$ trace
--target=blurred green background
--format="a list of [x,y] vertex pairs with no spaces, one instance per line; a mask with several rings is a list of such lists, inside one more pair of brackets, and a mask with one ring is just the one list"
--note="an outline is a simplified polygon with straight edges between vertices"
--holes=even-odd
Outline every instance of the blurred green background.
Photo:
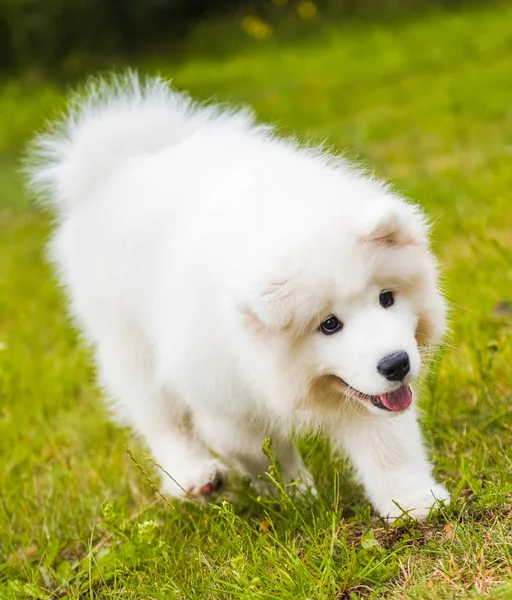
[[[507,1],[419,0],[226,0],[215,2],[176,0],[0,0],[0,598],[327,598],[500,598],[512,598],[512,347],[512,3]],[[350,467],[317,436],[304,439],[300,445],[319,491],[318,499],[295,500],[283,494],[278,503],[242,492],[233,506],[179,507],[163,503],[148,480],[156,474],[134,438],[108,421],[88,353],[67,320],[64,300],[43,257],[52,221],[24,194],[19,162],[30,136],[64,108],[67,91],[90,74],[127,66],[164,75],[195,97],[251,105],[260,119],[275,123],[284,132],[327,144],[390,180],[405,195],[421,203],[434,224],[434,246],[440,260],[446,294],[452,307],[450,335],[420,393],[424,428],[437,474],[453,495],[453,504],[423,525],[400,523],[391,528],[372,516],[361,490],[352,482]]]
[[[146,53],[160,47],[165,51],[172,49],[177,52],[199,22],[211,21],[227,15],[239,20],[251,15],[257,20],[246,21],[244,27],[250,35],[258,39],[269,37],[271,26],[277,22],[282,27],[284,21],[296,26],[298,20],[308,21],[320,17],[338,18],[344,20],[358,18],[368,19],[398,17],[436,7],[457,8],[465,0],[318,0],[312,1],[258,0],[77,0],[70,2],[63,0],[1,0],[0,5],[0,68],[19,75],[33,69],[43,73],[54,72],[70,74],[89,70],[92,65],[105,65],[114,58],[133,57],[142,52]],[[236,44],[231,31],[229,37],[223,36],[212,41],[217,48],[232,49]]]
[[[486,5],[505,6],[497,0],[476,1],[460,0],[143,0],[0,0],[0,114],[5,118],[0,133],[0,155],[9,155],[23,144],[28,132],[41,124],[42,115],[59,108],[59,98],[63,89],[92,73],[135,65],[174,74],[177,66],[190,61],[228,60],[241,54],[275,52],[277,62],[283,46],[324,44],[336,31],[353,38],[362,27],[377,30],[394,29],[407,20],[433,19],[447,12],[455,15],[461,9]],[[478,40],[462,40],[461,53],[478,53]],[[370,58],[377,48],[369,47],[367,51],[353,58]],[[431,53],[443,51],[439,47]]]

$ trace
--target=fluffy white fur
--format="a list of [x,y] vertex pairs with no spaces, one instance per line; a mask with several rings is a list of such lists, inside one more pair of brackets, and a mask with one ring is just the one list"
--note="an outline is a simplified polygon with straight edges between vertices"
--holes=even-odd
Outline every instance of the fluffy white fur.
[[[411,370],[407,382],[418,376],[424,352],[441,337],[444,327],[444,305],[437,286],[436,266],[428,247],[428,227],[422,214],[383,184],[323,151],[278,138],[271,128],[255,125],[252,114],[196,105],[158,78],[141,81],[134,74],[93,83],[72,100],[69,115],[36,141],[32,154],[31,182],[57,212],[57,224],[49,251],[69,295],[72,313],[94,348],[100,379],[112,400],[116,414],[143,436],[155,459],[171,477],[164,476],[163,491],[177,497],[210,493],[233,466],[256,477],[268,467],[260,446],[270,436],[286,477],[313,484],[292,441],[294,431],[319,425],[348,452],[373,505],[383,515],[396,516],[403,509],[421,519],[437,499],[449,499],[446,490],[434,482],[420,434],[415,406],[397,413],[384,411],[355,396],[341,380],[368,396],[388,393],[399,385],[386,380],[375,368],[381,358],[400,349],[410,354]],[[333,313],[345,323],[342,331],[328,337],[320,333],[319,324]],[[395,292],[395,305],[385,310],[378,302],[382,289]]]

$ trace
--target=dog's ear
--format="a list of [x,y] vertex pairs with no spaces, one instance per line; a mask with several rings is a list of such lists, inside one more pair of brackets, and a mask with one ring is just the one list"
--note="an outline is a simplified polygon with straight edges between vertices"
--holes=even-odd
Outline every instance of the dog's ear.
[[291,325],[294,319],[296,306],[300,302],[297,288],[293,280],[284,278],[270,281],[258,286],[254,289],[248,302],[244,307],[244,313],[249,325],[256,331],[277,331],[282,330]]
[[428,234],[429,228],[425,217],[417,207],[401,202],[396,201],[389,205],[380,207],[363,216],[361,235],[363,241],[380,243],[392,246],[418,245],[423,246],[428,244]]
[[248,287],[245,294],[238,297],[244,300],[238,305],[242,310],[246,325],[256,333],[267,332],[277,332],[288,328],[292,329],[295,336],[308,329],[317,317],[321,300],[314,288],[306,283],[303,270],[300,266],[287,262],[279,267],[276,266],[272,275],[263,276],[256,284]]

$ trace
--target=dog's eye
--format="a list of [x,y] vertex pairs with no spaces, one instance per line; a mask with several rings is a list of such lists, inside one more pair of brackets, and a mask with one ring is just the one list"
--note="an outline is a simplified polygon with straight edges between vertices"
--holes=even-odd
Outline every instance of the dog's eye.
[[319,329],[323,334],[327,335],[331,335],[341,330],[343,326],[342,322],[338,318],[334,316],[330,316],[322,322]]
[[393,305],[395,301],[393,292],[389,291],[385,291],[381,292],[379,297],[380,305],[384,308],[389,308]]

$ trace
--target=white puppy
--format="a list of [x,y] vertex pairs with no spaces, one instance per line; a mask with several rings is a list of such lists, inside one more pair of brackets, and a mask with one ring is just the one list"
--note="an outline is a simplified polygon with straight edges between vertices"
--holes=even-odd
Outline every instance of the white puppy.
[[276,456],[286,477],[313,484],[291,439],[300,428],[322,426],[348,453],[373,505],[382,515],[395,516],[403,509],[421,519],[436,501],[448,499],[446,490],[434,482],[419,430],[410,384],[419,375],[422,355],[444,333],[445,307],[437,286],[436,264],[428,249],[428,228],[419,209],[405,202],[383,184],[327,153],[278,138],[271,128],[256,125],[250,113],[195,105],[158,78],[142,83],[132,74],[92,84],[72,101],[69,116],[36,141],[32,156],[31,181],[58,213],[50,254],[69,294],[72,313],[94,349],[100,377],[118,416],[142,435],[156,460],[169,475],[164,477],[163,490],[174,497],[207,496],[222,486],[228,464],[256,477],[269,465],[260,450],[265,437],[272,437]]

